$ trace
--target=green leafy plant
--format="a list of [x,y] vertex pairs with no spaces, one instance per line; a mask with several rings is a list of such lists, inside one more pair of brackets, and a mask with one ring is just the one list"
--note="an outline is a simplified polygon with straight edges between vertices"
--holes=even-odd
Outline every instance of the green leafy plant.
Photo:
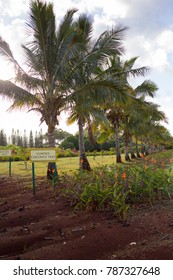
[[91,172],[76,172],[75,174],[69,175],[64,173],[61,177],[61,192],[69,201],[73,205],[75,210],[80,209],[94,210],[103,209],[112,211],[120,220],[127,221],[127,214],[132,205],[136,203],[149,203],[153,205],[156,201],[165,197],[170,197],[170,194],[168,190],[171,183],[170,175],[162,168],[158,168],[156,165],[148,166],[144,165],[134,165],[130,166],[124,165],[109,165],[97,167]]

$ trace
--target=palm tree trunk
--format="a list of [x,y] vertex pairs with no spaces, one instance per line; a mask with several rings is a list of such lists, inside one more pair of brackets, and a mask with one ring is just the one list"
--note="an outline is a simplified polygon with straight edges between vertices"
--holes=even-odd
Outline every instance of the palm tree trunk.
[[50,148],[54,148],[55,146],[55,135],[54,130],[50,129],[48,129],[48,144]]
[[125,159],[126,161],[130,161],[129,153],[129,149],[128,144],[125,144]]
[[120,152],[119,137],[119,131],[118,122],[116,121],[114,125],[115,129],[115,140],[116,154],[116,163],[122,163],[121,155]]
[[133,150],[133,145],[132,136],[130,136],[130,151],[131,157],[132,159],[136,158],[136,157]]
[[138,139],[136,137],[136,152],[137,158],[141,158],[140,154],[139,153],[138,143]]
[[128,144],[129,140],[128,142],[128,137],[129,136],[125,135],[125,159],[126,161],[130,161],[129,152],[129,148]]
[[149,154],[149,146],[147,142],[145,140],[145,155],[148,156]]
[[78,121],[79,131],[79,155],[80,153],[79,162],[79,169],[84,170],[91,171],[91,168],[86,155],[84,143],[84,138],[83,127],[83,123],[81,118],[79,117]]
[[[58,176],[58,174],[56,164],[55,162],[48,162],[47,173],[47,179],[49,179],[53,180],[54,178]],[[50,127],[48,127],[48,142],[49,148],[54,148],[55,146],[55,129]]]
[[145,146],[142,138],[141,141],[141,153],[144,158],[145,155]]

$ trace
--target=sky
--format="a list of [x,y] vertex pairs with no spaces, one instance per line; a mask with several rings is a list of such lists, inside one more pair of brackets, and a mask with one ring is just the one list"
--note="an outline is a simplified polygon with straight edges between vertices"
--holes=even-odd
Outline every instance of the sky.
[[[169,123],[165,125],[173,136],[173,96],[172,92],[173,78],[173,0],[103,0],[54,0],[45,2],[52,2],[54,5],[54,10],[56,15],[57,25],[68,9],[74,8],[78,9],[77,15],[84,13],[89,14],[93,21],[93,35],[96,39],[103,31],[117,25],[129,26],[129,30],[126,33],[124,44],[125,50],[124,59],[129,59],[134,56],[138,57],[135,67],[149,66],[150,72],[145,78],[135,79],[134,84],[136,86],[144,80],[152,80],[159,88],[153,101],[159,105],[161,110],[165,112]],[[30,0],[0,0],[0,9],[1,13],[0,22],[0,36],[7,41],[16,59],[22,64],[21,44],[25,42],[26,37],[25,30],[25,23],[28,16]],[[34,113],[23,111],[7,111],[10,106],[10,102],[0,97],[0,130],[2,129],[9,135],[13,128],[22,132],[25,128],[28,133],[30,130],[37,131],[41,129],[46,132],[47,128],[45,124],[40,125],[40,117]],[[4,80],[14,78],[14,73],[9,64],[0,58],[0,79]],[[60,124],[59,128],[74,133],[77,131],[77,125],[67,126],[65,120],[67,116],[61,115]]]

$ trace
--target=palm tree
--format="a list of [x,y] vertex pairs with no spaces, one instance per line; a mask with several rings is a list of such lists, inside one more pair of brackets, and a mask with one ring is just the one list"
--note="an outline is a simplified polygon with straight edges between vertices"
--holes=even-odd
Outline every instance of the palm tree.
[[40,122],[46,122],[48,129],[48,137],[49,147],[55,147],[55,138],[54,136],[55,128],[59,123],[58,118],[65,105],[68,94],[68,88],[67,75],[70,62],[76,58],[79,50],[85,48],[85,43],[82,36],[75,28],[73,20],[73,16],[76,10],[71,10],[67,12],[59,26],[58,31],[56,28],[55,16],[52,4],[43,3],[38,0],[30,2],[30,16],[28,22],[26,23],[28,40],[22,47],[24,54],[26,70],[24,70],[14,57],[10,48],[7,42],[0,38],[0,55],[9,61],[14,66],[15,72],[15,78],[13,82],[0,80],[0,93],[14,102],[10,108],[11,109],[27,107],[29,111],[35,111],[41,115]]
[[145,81],[139,86],[135,90],[131,87],[128,81],[129,76],[132,75],[135,77],[138,76],[143,76],[147,73],[148,69],[147,67],[143,67],[136,69],[133,67],[138,57],[134,57],[129,60],[124,61],[121,62],[119,56],[118,59],[114,57],[108,61],[108,64],[112,66],[114,69],[113,75],[115,80],[118,76],[118,78],[124,86],[124,95],[128,96],[124,102],[113,102],[107,106],[107,116],[110,122],[113,127],[115,135],[116,157],[116,162],[121,163],[122,161],[120,153],[119,142],[119,137],[120,131],[119,132],[120,127],[123,132],[123,136],[125,144],[125,158],[128,162],[130,160],[128,152],[128,145],[131,139],[130,126],[132,110],[137,102],[138,105],[139,101],[136,98],[141,95],[148,95],[152,97],[155,90],[157,89],[154,83],[150,81]]
[[[155,93],[158,89],[155,83],[149,80],[145,80],[145,81],[134,89],[132,87],[132,92],[133,96],[137,98],[136,100],[131,99],[130,101],[125,104],[124,109],[123,127],[124,135],[123,133],[125,145],[125,160],[130,161],[129,150],[129,145],[130,143],[131,153],[131,158],[135,158],[132,148],[132,141],[133,131],[136,127],[136,126],[139,121],[140,120],[144,118],[144,111],[148,110],[148,104],[146,109],[145,107],[146,105],[145,98],[149,96],[150,97],[154,98]],[[139,152],[137,156],[139,157]]]
[[122,106],[124,105],[118,106],[119,105],[114,105],[107,113],[107,117],[113,127],[113,131],[112,131],[115,136],[115,140],[116,156],[116,163],[122,163],[122,161],[120,149],[119,136],[120,132],[119,130],[123,115],[122,114]]
[[[98,39],[94,42],[91,40],[92,24],[86,16],[82,15],[76,23],[76,29],[82,33],[86,43],[86,48],[80,52],[74,62],[71,63],[68,78],[69,86],[68,91],[70,92],[69,99],[69,107],[70,113],[68,121],[69,124],[75,121],[77,121],[79,129],[79,152],[80,150],[79,168],[82,169],[91,170],[90,165],[87,159],[84,144],[84,125],[90,122],[91,117],[93,119],[100,117],[102,115],[100,107],[109,100],[121,99],[126,98],[120,80],[112,79],[110,74],[113,67],[105,70],[104,68],[107,62],[107,58],[113,55],[115,56],[120,55],[123,53],[122,42],[123,34],[127,27],[117,27],[111,31],[107,30],[100,35]],[[107,75],[109,70],[109,76]]]
[[[82,132],[85,121],[84,113],[91,105],[94,99],[94,105],[100,99],[101,94],[104,100],[111,96],[111,90],[117,91],[117,84],[101,78],[99,74],[95,74],[97,67],[100,66],[109,55],[119,55],[123,52],[122,43],[123,34],[127,27],[118,27],[109,31],[103,32],[97,41],[92,44],[91,36],[92,30],[92,26],[86,16],[81,16],[77,21],[73,21],[73,17],[76,10],[71,10],[67,12],[58,29],[56,29],[55,15],[53,11],[53,4],[42,3],[40,0],[35,0],[30,2],[30,17],[27,23],[27,28],[28,42],[22,45],[25,60],[26,70],[24,70],[14,57],[7,42],[0,38],[0,55],[13,64],[16,72],[15,80],[13,82],[9,81],[0,81],[0,93],[14,101],[10,109],[26,107],[31,111],[35,111],[41,115],[41,123],[46,122],[48,129],[48,138],[50,147],[54,147],[55,143],[54,131],[57,124],[59,123],[58,118],[62,110],[67,109],[67,101],[73,112],[75,107],[80,133],[80,161],[85,161],[85,152],[84,150]],[[81,109],[85,103],[85,110]]]
[[141,148],[142,148],[141,152],[144,156],[149,154],[149,145],[150,147],[152,141],[158,137],[161,138],[161,128],[163,132],[163,126],[159,124],[161,121],[166,123],[167,121],[166,115],[163,111],[159,110],[159,105],[154,103],[145,101],[144,103],[143,110],[139,117],[139,114],[138,117],[138,121],[136,122],[136,126],[134,130],[135,135],[137,139],[135,140],[140,139],[141,143]]
[[14,82],[8,81],[0,81],[0,93],[14,101],[10,109],[26,107],[31,111],[37,111],[41,116],[40,122],[46,122],[48,129],[49,146],[54,148],[54,133],[55,127],[58,123],[58,117],[64,105],[64,101],[66,97],[66,85],[64,82],[64,72],[71,57],[73,56],[79,42],[79,41],[72,27],[73,16],[76,11],[74,10],[68,11],[61,23],[58,30],[56,30],[55,17],[52,4],[43,4],[41,1],[37,0],[30,3],[30,18],[26,24],[27,28],[28,42],[22,45],[25,60],[23,64],[27,67],[25,71],[14,57],[7,42],[0,38],[0,55],[13,64],[16,74]]

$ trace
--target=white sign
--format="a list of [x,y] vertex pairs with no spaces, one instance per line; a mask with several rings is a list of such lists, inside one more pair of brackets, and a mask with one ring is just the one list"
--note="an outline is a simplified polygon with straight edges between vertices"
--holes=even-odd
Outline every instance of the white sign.
[[56,151],[53,149],[40,149],[38,150],[31,150],[30,159],[32,161],[49,161],[47,162],[52,161],[50,162],[56,161]]
[[1,158],[3,156],[9,156],[10,158],[11,154],[11,150],[0,150],[0,154]]

